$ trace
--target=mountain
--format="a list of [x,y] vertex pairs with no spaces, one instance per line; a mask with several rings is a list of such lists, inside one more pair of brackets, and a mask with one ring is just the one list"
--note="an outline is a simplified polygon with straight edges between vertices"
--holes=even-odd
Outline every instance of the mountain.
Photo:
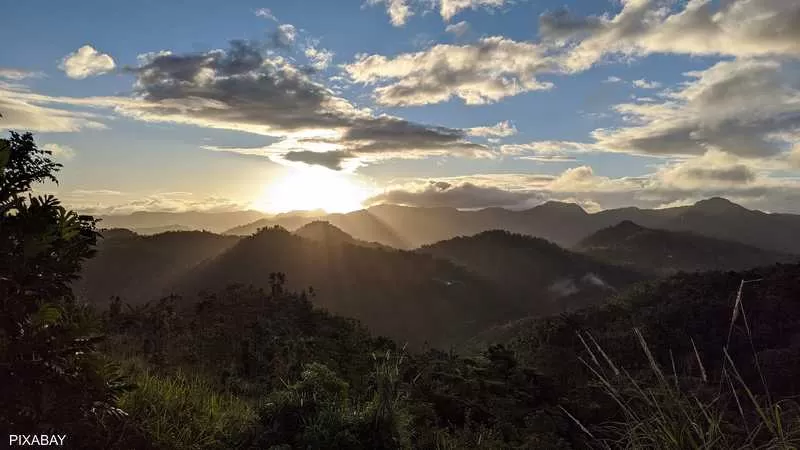
[[[613,226],[600,230],[581,241],[575,249],[596,258],[642,270],[663,273],[682,271],[728,270],[739,270],[782,262],[796,262],[800,257],[784,253],[770,251],[735,242],[712,238],[689,232],[660,230],[643,227],[627,220]],[[714,211],[708,204],[700,206],[709,212]]]
[[140,234],[153,234],[166,231],[201,230],[220,232],[242,224],[249,223],[265,217],[264,213],[255,211],[207,212],[192,211],[184,212],[158,212],[141,211],[122,215],[110,215],[100,216],[100,226],[104,228],[125,228],[133,230]]
[[737,242],[772,251],[800,254],[800,241],[793,236],[800,227],[800,215],[772,214],[747,209],[721,198],[712,198],[687,206],[660,209],[622,208],[589,213],[576,204],[559,202],[548,202],[527,210],[515,211],[499,208],[465,211],[449,208],[421,208],[391,205],[381,205],[345,214],[334,214],[313,218],[289,213],[280,218],[268,218],[229,230],[225,233],[246,236],[265,226],[280,225],[288,229],[294,229],[315,220],[327,221],[356,239],[404,249],[410,249],[459,236],[470,235],[494,229],[544,238],[564,247],[572,247],[593,233],[628,219],[644,227],[674,231],[686,231],[709,237]]
[[546,240],[497,230],[492,230],[468,237],[459,237],[420,248],[418,252],[432,255],[455,263],[502,287],[506,295],[538,313],[559,313],[566,310],[599,302],[612,293],[635,282],[642,280],[644,276],[634,271],[595,260],[585,255],[574,253]]
[[303,238],[329,245],[344,245],[346,244],[377,248],[382,248],[391,249],[391,247],[387,247],[377,243],[358,240],[354,238],[329,222],[317,220],[302,226],[293,232],[294,234]]
[[[611,301],[597,307],[551,317],[535,317],[514,321],[488,330],[475,339],[478,346],[504,344],[514,348],[521,360],[540,368],[549,376],[573,386],[588,381],[586,367],[578,358],[586,356],[586,348],[577,333],[581,331],[604,350],[603,358],[608,358],[628,370],[638,369],[651,370],[633,330],[639,330],[661,366],[671,373],[699,375],[697,359],[701,358],[710,379],[717,379],[726,348],[748,385],[762,387],[760,376],[753,363],[755,351],[769,390],[774,394],[797,392],[800,386],[796,375],[800,369],[800,328],[800,264],[777,264],[739,272],[680,273],[664,279],[647,283],[620,294]],[[732,314],[737,298],[746,314]]]
[[416,347],[428,342],[434,345],[447,345],[462,340],[491,324],[530,313],[505,297],[494,285],[451,263],[425,254],[353,245],[334,240],[309,240],[277,227],[264,229],[254,235],[243,239],[219,256],[196,267],[175,283],[170,291],[190,297],[201,291],[215,292],[231,284],[237,283],[269,289],[271,284],[268,274],[275,272],[286,273],[286,286],[294,291],[313,287],[313,303],[334,313],[359,319],[375,333],[392,337]]
[[234,245],[241,238],[230,236],[222,236],[207,232],[193,231],[169,232],[151,236],[142,236],[125,229],[102,230],[103,237],[99,242],[96,256],[84,263],[80,279],[75,282],[73,287],[77,295],[95,304],[104,304],[113,296],[119,296],[129,303],[141,303],[151,298],[166,293],[165,289],[182,275],[201,262],[219,255]]

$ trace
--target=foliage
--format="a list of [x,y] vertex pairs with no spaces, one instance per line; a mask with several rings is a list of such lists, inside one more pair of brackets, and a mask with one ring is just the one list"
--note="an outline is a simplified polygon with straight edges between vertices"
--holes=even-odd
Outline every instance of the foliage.
[[138,371],[133,378],[137,388],[122,395],[118,405],[130,415],[128,420],[140,428],[144,436],[155,446],[162,449],[198,449],[231,448],[241,445],[255,423],[256,415],[252,405],[232,395],[218,392],[207,380],[180,372],[170,376],[159,375],[148,370]]
[[0,414],[0,427],[21,432],[70,429],[71,435],[103,440],[98,428],[103,421],[118,419],[122,412],[115,407],[116,399],[128,386],[113,367],[97,354],[94,347],[100,338],[96,333],[91,311],[75,302],[69,285],[78,275],[81,263],[92,255],[97,236],[94,219],[66,210],[54,196],[34,196],[29,193],[34,184],[46,181],[55,181],[55,173],[61,166],[50,159],[50,153],[37,147],[31,135],[12,133],[9,139],[0,141],[0,300],[0,402],[4,405]]

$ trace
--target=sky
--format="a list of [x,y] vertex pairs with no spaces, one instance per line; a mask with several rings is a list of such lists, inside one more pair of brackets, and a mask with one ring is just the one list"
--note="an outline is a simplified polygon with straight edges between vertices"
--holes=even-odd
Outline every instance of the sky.
[[527,208],[548,200],[573,201],[590,211],[627,206],[655,208],[689,204],[710,196],[724,196],[745,206],[771,212],[800,213],[800,3],[795,0],[659,1],[444,0],[144,1],[134,2],[30,0],[3,5],[4,25],[0,30],[0,129],[34,132],[38,144],[63,164],[59,184],[42,187],[70,206],[92,214],[120,214],[138,211],[221,211],[253,208],[269,212],[321,208],[335,213],[383,203],[425,206]]

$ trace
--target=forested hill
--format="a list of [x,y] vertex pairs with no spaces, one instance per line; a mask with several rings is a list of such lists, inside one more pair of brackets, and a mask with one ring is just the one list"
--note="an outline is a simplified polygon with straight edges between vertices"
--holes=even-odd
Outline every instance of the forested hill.
[[646,228],[629,221],[623,221],[616,225],[599,231],[581,241],[574,249],[599,259],[634,268],[660,273],[670,273],[680,271],[739,270],[772,264],[778,262],[791,262],[800,260],[800,256],[779,252],[765,250],[736,242],[712,238],[689,232],[670,231]]
[[314,303],[334,313],[359,319],[376,334],[389,336],[416,346],[428,342],[434,345],[448,345],[471,335],[491,324],[524,314],[526,310],[503,295],[496,286],[451,263],[428,255],[332,242],[312,241],[293,234],[281,228],[262,229],[253,236],[243,239],[226,252],[190,271],[171,290],[191,297],[203,290],[212,292],[237,283],[267,288],[269,272],[287,273],[287,286],[294,290],[314,289]]
[[[590,375],[578,358],[587,354],[579,333],[589,332],[611,359],[623,367],[647,369],[648,365],[633,331],[638,328],[661,365],[672,371],[673,358],[677,373],[701,376],[692,342],[696,345],[706,371],[719,371],[724,357],[723,349],[727,347],[742,372],[754,386],[762,386],[754,371],[752,350],[757,350],[759,361],[764,367],[769,389],[776,393],[800,392],[800,380],[796,376],[800,371],[800,264],[780,264],[739,272],[681,273],[665,279],[640,285],[613,298],[603,305],[557,316],[517,320],[483,333],[473,341],[473,345],[505,344],[513,347],[521,359],[540,368],[548,375],[575,385],[585,382]],[[740,296],[736,296],[742,281],[746,281]],[[736,314],[737,297],[742,309]]]
[[168,232],[150,236],[141,236],[128,230],[120,229],[102,230],[102,238],[98,241],[97,255],[83,263],[81,277],[74,283],[73,288],[78,296],[95,304],[106,304],[112,296],[119,296],[129,303],[141,303],[166,294],[168,288],[181,276],[201,262],[214,257],[229,249],[239,241],[240,237],[219,235],[207,232],[193,231]]
[[518,299],[532,310],[542,313],[559,313],[566,310],[598,303],[618,290],[647,277],[639,272],[599,261],[585,255],[569,251],[543,239],[511,233],[499,230],[494,230],[467,237],[459,237],[420,248],[418,252],[432,255],[447,260],[464,267],[501,287],[507,296]]

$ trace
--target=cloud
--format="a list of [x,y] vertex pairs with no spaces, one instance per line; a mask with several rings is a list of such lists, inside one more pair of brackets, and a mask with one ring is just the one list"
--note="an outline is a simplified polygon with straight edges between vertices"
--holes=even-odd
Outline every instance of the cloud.
[[[486,146],[468,141],[464,130],[420,124],[387,115],[376,116],[369,109],[362,109],[339,97],[282,57],[273,55],[267,59],[267,46],[260,42],[232,41],[229,49],[185,54],[173,54],[167,51],[143,55],[138,66],[123,69],[136,77],[133,97],[56,97],[20,91],[14,92],[9,101],[21,102],[29,108],[40,108],[39,112],[56,114],[58,110],[43,110],[38,104],[61,104],[80,107],[110,108],[120,114],[142,121],[176,123],[240,131],[278,137],[278,142],[265,148],[269,157],[303,150],[348,152],[366,161],[377,161],[394,158],[419,158],[433,155],[475,157],[491,156],[491,150]],[[91,123],[63,119],[58,128],[51,122],[48,129],[73,130]]]
[[567,201],[577,203],[592,211],[603,209],[634,206],[650,208],[688,204],[714,196],[724,196],[745,206],[770,211],[782,211],[800,213],[800,180],[771,175],[769,171],[761,170],[756,162],[716,151],[709,152],[696,157],[664,163],[649,174],[615,178],[599,174],[589,165],[568,168],[559,174],[481,174],[431,179],[396,180],[385,192],[370,199],[368,204],[393,203],[415,206],[447,206],[459,208],[479,208],[497,206],[513,208],[529,207],[547,200]]
[[344,164],[349,160],[353,159],[357,156],[345,151],[338,151],[318,152],[306,150],[289,151],[281,157],[288,161],[299,162],[310,165],[318,165],[333,170],[340,170],[344,168]]
[[624,81],[620,78],[616,76],[610,76],[604,80],[603,83],[620,83]]
[[525,92],[550,89],[551,83],[537,81],[536,76],[546,71],[551,67],[544,48],[536,44],[515,41],[501,37],[487,37],[474,44],[462,45],[439,44],[420,52],[403,54],[390,58],[379,55],[362,55],[354,62],[345,66],[345,70],[354,81],[362,83],[382,84],[373,91],[376,101],[382,105],[395,106],[423,105],[447,101],[454,97],[462,98],[466,104],[472,105],[490,103]]
[[97,120],[97,116],[87,113],[53,108],[42,106],[29,99],[30,93],[20,88],[0,83],[0,121],[0,127],[7,129],[13,129],[40,132],[73,132],[83,129],[101,129],[106,127]]
[[291,24],[282,24],[277,27],[277,29],[271,34],[273,47],[282,48],[288,48],[295,44],[298,32],[295,26]]
[[446,26],[445,31],[449,33],[453,33],[455,36],[460,38],[470,31],[470,25],[467,21],[462,21],[455,24],[450,24]]
[[664,186],[685,190],[699,190],[711,188],[722,189],[735,189],[744,187],[757,181],[758,173],[754,168],[732,156],[718,151],[713,150],[700,157],[692,159],[661,169],[656,175],[660,183]]
[[615,16],[576,16],[564,9],[540,15],[540,34],[543,39],[562,45],[566,50],[561,62],[565,70],[575,72],[587,69],[608,55],[619,55],[625,57],[643,56],[655,53],[744,57],[761,56],[800,56],[800,27],[796,26],[800,18],[800,3],[794,0],[734,0],[713,3],[709,0],[691,0],[675,4],[684,5],[682,9],[675,9],[658,0],[625,0],[621,11]]
[[492,138],[508,137],[519,133],[514,124],[510,121],[506,120],[498,123],[492,126],[475,127],[467,129],[467,134],[474,136]]
[[64,160],[69,160],[75,157],[75,150],[71,147],[65,145],[53,143],[49,143],[42,145],[43,149],[51,152],[53,157],[57,159]]
[[400,27],[405,25],[407,21],[413,14],[408,0],[367,0],[366,5],[373,6],[381,3],[385,3],[388,15],[393,26]]
[[519,208],[524,206],[536,199],[531,194],[523,192],[514,192],[491,186],[480,186],[467,181],[456,184],[443,181],[428,181],[430,182],[385,191],[366,200],[363,205],[368,206],[385,203],[425,207],[439,207],[443,206],[466,209],[483,208],[492,206],[499,207]]
[[304,49],[304,53],[311,63],[311,66],[316,70],[323,70],[327,68],[333,60],[334,54],[332,51],[323,48],[319,48],[313,45],[309,45]]
[[78,211],[84,214],[99,215],[129,214],[142,211],[155,212],[185,212],[189,211],[218,212],[243,211],[248,209],[248,204],[221,197],[202,197],[186,192],[169,192],[146,194],[124,193],[116,191],[97,190],[93,191],[75,191],[58,194],[60,200],[71,209]]
[[800,84],[784,70],[780,62],[761,59],[739,59],[731,61],[722,61],[705,70],[687,73],[690,79],[677,90],[663,92],[661,103],[640,103],[616,105],[614,109],[631,125],[613,129],[597,129],[592,134],[597,148],[639,154],[662,155],[701,155],[712,149],[746,157],[772,157],[785,152],[793,141],[792,133],[800,127]]
[[4,79],[14,81],[19,81],[30,78],[40,78],[44,76],[42,72],[11,68],[6,68],[0,67],[0,79]]
[[101,53],[89,45],[84,45],[74,52],[69,54],[63,58],[59,68],[64,71],[67,76],[74,79],[81,79],[106,73],[114,69],[116,65],[113,59],[110,55]]
[[573,153],[597,151],[598,150],[593,144],[589,144],[576,142],[551,140],[544,141],[536,141],[520,144],[507,144],[500,147],[501,153],[507,155],[521,155],[523,156],[532,154],[545,155],[551,155],[555,153]]
[[653,81],[649,81],[645,79],[637,79],[632,82],[633,86],[642,89],[659,89],[662,85],[661,83]]
[[275,21],[279,21],[269,8],[260,8],[256,10],[254,14],[258,17],[264,18],[270,20]]
[[503,6],[508,0],[439,0],[440,6],[440,14],[445,21],[449,21],[454,16],[467,9],[475,10],[481,8],[498,8]]

